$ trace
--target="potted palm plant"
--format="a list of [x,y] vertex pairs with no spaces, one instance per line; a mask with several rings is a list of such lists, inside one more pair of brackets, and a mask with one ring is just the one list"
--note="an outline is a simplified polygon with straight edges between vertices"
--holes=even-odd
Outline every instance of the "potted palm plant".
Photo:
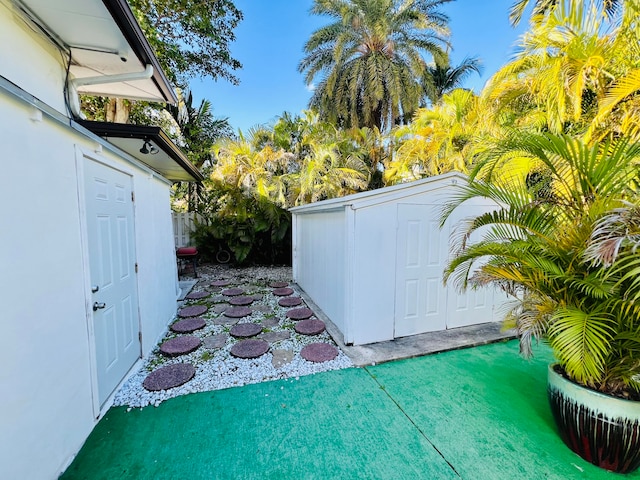
[[558,362],[549,368],[548,397],[562,438],[569,447],[585,459],[605,469],[618,472],[628,472],[640,467],[640,280],[640,203],[638,188],[640,184],[640,146],[624,140],[590,146],[575,138],[545,134],[513,134],[483,159],[471,174],[469,184],[461,188],[444,209],[443,221],[456,209],[463,209],[466,201],[476,197],[494,199],[497,209],[462,222],[452,236],[453,254],[445,272],[445,281],[452,281],[459,287],[491,285],[501,288],[514,300],[505,319],[506,325],[518,329],[521,354],[532,355],[532,341],[543,340],[549,344]]

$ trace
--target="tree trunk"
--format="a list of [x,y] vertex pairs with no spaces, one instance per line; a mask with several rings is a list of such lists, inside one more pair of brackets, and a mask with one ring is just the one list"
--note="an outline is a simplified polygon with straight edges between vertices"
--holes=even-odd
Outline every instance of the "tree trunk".
[[107,106],[106,115],[106,122],[122,123],[126,124],[128,122],[130,110],[130,103],[120,98],[110,98]]

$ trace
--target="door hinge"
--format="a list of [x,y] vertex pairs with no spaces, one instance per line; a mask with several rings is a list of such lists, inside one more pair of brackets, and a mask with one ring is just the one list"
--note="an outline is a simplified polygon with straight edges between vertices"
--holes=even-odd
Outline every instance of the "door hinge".
[[139,269],[138,267],[138,263],[136,261],[134,268],[135,269],[135,273],[138,273]]
[[135,202],[135,194],[132,190],[131,195],[131,201],[134,202]]
[[138,334],[138,336],[140,344],[142,344],[142,334],[141,330]]

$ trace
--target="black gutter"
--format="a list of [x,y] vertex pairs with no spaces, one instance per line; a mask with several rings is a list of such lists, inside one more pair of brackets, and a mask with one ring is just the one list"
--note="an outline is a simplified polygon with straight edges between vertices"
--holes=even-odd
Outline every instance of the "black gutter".
[[152,78],[157,87],[161,91],[166,102],[172,104],[177,104],[178,100],[153,50],[141,29],[129,5],[126,0],[103,0],[104,5],[108,10],[118,26],[128,43],[130,44],[139,60],[145,65],[152,65],[154,70]]

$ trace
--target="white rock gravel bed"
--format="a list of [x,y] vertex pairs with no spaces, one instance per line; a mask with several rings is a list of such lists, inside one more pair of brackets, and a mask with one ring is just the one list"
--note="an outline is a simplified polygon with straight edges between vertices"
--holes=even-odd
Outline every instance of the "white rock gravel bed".
[[[278,306],[279,297],[274,296],[268,284],[274,281],[291,281],[291,269],[287,267],[256,267],[237,269],[217,265],[198,268],[199,281],[192,291],[211,291],[211,296],[202,300],[187,301],[186,305],[206,303],[210,309],[202,316],[208,322],[205,327],[190,334],[203,340],[210,336],[228,332],[230,327],[226,325],[214,325],[212,320],[223,315],[214,312],[211,301],[223,299],[209,285],[213,280],[224,278],[232,279],[232,285],[244,288],[249,295],[262,294],[262,300],[254,302],[251,307],[254,311],[251,316],[240,319],[238,323],[266,321],[274,316],[280,320],[277,326],[265,327],[265,331],[289,331],[292,337],[271,344],[270,352],[256,359],[239,359],[230,355],[230,349],[238,340],[230,337],[221,349],[208,349],[203,345],[190,354],[169,358],[161,354],[157,348],[146,358],[140,370],[129,377],[114,397],[114,406],[127,406],[131,408],[140,408],[150,405],[157,406],[165,400],[181,395],[228,388],[277,379],[294,378],[326,371],[352,367],[352,361],[338,348],[338,355],[334,360],[320,363],[309,362],[300,356],[300,350],[309,343],[326,342],[337,347],[326,331],[319,335],[307,336],[297,334],[293,327],[295,323],[284,315],[290,309]],[[196,374],[187,384],[164,391],[150,392],[143,388],[142,383],[148,374],[159,367],[182,362],[194,364]],[[272,365],[272,350],[288,350],[294,354],[291,362],[276,368]],[[255,310],[256,305],[266,306],[267,313]],[[162,341],[175,337],[175,333],[169,331]]]

